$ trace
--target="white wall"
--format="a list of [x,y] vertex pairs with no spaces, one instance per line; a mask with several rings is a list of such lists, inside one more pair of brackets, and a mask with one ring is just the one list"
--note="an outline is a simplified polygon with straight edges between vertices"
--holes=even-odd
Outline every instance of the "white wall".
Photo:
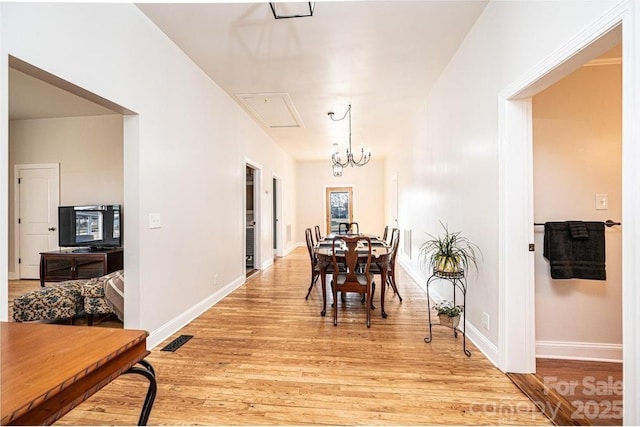
[[[489,3],[430,93],[424,105],[415,115],[415,124],[411,137],[396,149],[388,159],[387,174],[398,171],[400,213],[399,218],[402,228],[412,229],[413,254],[424,240],[424,233],[438,233],[441,221],[447,223],[451,230],[460,231],[480,246],[484,257],[478,276],[470,275],[466,318],[471,327],[470,336],[496,362],[499,328],[498,285],[498,223],[499,217],[498,190],[498,95],[509,85],[560,47],[616,3],[612,1],[567,1],[561,2],[527,1],[496,1]],[[418,281],[425,282],[415,254],[412,260],[401,259]],[[490,316],[490,331],[481,328],[483,312]]]
[[[263,188],[269,188],[273,172],[283,179],[283,222],[295,225],[295,166],[293,160],[254,123],[241,108],[184,55],[174,44],[132,4],[32,4],[4,3],[0,5],[1,30],[0,75],[7,76],[7,54],[18,58],[137,113],[136,118],[124,118],[124,207],[127,217],[124,246],[127,275],[125,326],[150,330],[152,346],[244,281],[244,163],[247,156],[263,166]],[[261,199],[266,207],[259,221],[268,234],[263,237],[260,250],[263,256],[272,253],[270,226],[270,196],[262,192]],[[149,213],[161,213],[162,228],[147,228]],[[6,226],[1,226],[0,245],[7,246]],[[6,197],[1,197],[0,211],[7,212]],[[7,139],[3,134],[0,150],[7,151]],[[3,90],[1,102],[6,109],[7,97]],[[0,283],[6,283],[5,268]],[[6,319],[6,306],[2,314]]]
[[299,244],[304,245],[304,229],[319,225],[323,235],[327,233],[326,226],[326,212],[325,208],[326,188],[350,186],[353,188],[353,220],[357,222],[362,233],[383,235],[386,208],[385,201],[385,187],[383,182],[384,172],[384,160],[372,160],[364,167],[344,168],[342,177],[333,177],[330,160],[328,156],[326,161],[301,161],[297,163],[297,207],[298,227],[296,231],[299,239]]
[[[37,120],[14,120],[9,122],[9,183],[14,183],[14,164],[60,163],[60,205],[89,204],[123,204],[123,121],[120,115],[101,116],[41,119]],[[15,274],[14,233],[14,186],[9,184],[9,274]]]
[[[614,65],[582,67],[559,82],[533,97],[534,215],[536,222],[572,220],[603,221],[610,219],[619,222],[622,214],[622,160],[621,156],[622,130],[621,65]],[[536,311],[536,340],[538,344],[538,355],[548,357],[609,358],[622,360],[622,256],[621,227],[605,228],[607,281],[573,279],[556,281],[550,277],[548,261],[543,258],[542,251],[537,251],[535,259]],[[595,194],[608,194],[608,210],[596,210]],[[543,248],[544,228],[535,227],[535,243],[537,248]],[[617,344],[617,352],[611,348]]]

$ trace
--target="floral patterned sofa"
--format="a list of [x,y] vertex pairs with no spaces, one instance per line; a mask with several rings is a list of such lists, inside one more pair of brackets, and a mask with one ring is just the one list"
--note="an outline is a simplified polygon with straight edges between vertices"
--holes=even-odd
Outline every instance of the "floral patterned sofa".
[[[123,300],[124,274],[122,270],[117,271],[97,278],[78,280],[74,280],[51,284],[29,292],[14,299],[13,304],[13,317],[16,322],[21,322],[41,320],[67,319],[72,325],[74,318],[84,313],[87,317],[87,325],[92,326],[94,315],[115,313],[122,321],[123,307]],[[105,289],[114,296],[115,284],[121,291],[121,295],[115,294],[116,298],[105,298]]]
[[86,280],[73,280],[55,284],[37,289],[29,292],[14,299],[13,304],[13,319],[17,322],[23,322],[39,320],[66,319],[72,324],[74,318],[84,309],[84,303],[82,295],[82,287],[86,282]]
[[93,316],[99,314],[116,314],[119,319],[123,322],[123,302],[117,302],[115,298],[111,297],[113,288],[119,283],[123,292],[124,274],[123,270],[119,270],[98,278],[91,279],[84,284],[81,289],[82,296],[84,297],[84,311],[87,316],[87,323],[90,327],[93,323]]

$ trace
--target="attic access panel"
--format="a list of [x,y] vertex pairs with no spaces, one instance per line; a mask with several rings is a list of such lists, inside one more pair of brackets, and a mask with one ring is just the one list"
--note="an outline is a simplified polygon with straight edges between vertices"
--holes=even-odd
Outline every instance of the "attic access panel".
[[263,93],[261,94],[239,94],[235,96],[243,106],[261,123],[268,128],[300,128],[304,126],[300,117],[288,94],[286,93]]

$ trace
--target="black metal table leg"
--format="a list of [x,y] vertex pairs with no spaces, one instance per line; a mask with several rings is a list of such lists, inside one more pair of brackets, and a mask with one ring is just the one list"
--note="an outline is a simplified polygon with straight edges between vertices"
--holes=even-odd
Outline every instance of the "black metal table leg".
[[151,364],[146,361],[142,360],[137,363],[143,367],[133,366],[125,373],[130,373],[142,375],[149,380],[149,385],[138,423],[139,426],[145,426],[147,423],[155,398],[157,390],[157,384],[155,376],[155,372]]

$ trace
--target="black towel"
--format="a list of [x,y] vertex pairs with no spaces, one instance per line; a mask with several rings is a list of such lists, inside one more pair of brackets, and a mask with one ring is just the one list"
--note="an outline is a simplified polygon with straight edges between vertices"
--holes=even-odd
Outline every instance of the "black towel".
[[586,225],[583,221],[568,221],[569,230],[573,239],[577,239],[588,238],[589,236]]
[[[582,226],[574,227],[574,232],[577,237],[573,237],[570,222],[549,222],[545,223],[544,248],[543,256],[549,260],[552,279],[567,279],[574,278],[600,280],[606,280],[605,259],[605,245],[604,222],[571,222],[574,225],[578,223],[583,224],[585,229],[581,231]],[[583,237],[586,231],[587,237]]]

